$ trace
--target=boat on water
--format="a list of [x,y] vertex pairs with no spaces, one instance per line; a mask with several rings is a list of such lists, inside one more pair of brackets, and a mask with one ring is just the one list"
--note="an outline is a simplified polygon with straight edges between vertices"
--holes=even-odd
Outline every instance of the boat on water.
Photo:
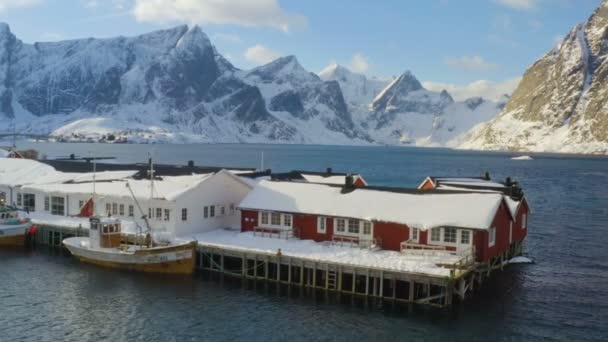
[[121,230],[121,221],[116,218],[106,218],[90,217],[89,237],[74,237],[63,240],[63,244],[75,257],[84,262],[101,266],[140,272],[172,274],[191,274],[194,270],[196,241],[180,241],[172,239],[161,242],[155,242],[150,233],[136,236],[144,239],[136,239],[141,243],[131,244],[122,243],[127,239]]
[[0,206],[0,247],[25,247],[26,236],[30,231],[32,225],[29,218],[21,217],[19,216],[17,208],[5,206]]
[[[90,216],[90,222],[89,237],[74,237],[63,240],[63,245],[76,257],[84,262],[101,266],[140,272],[172,274],[192,274],[195,266],[195,255],[196,241],[182,241],[169,237],[155,239],[151,226],[128,182],[126,184],[136,205],[139,210],[146,225],[146,232],[139,225],[133,244],[124,243],[129,240],[122,230],[122,223],[120,219],[112,217],[100,217],[95,215],[95,162],[94,160],[93,196],[81,210],[82,215],[89,205],[93,214],[81,216]],[[149,161],[150,168],[149,172],[151,193],[150,200],[154,196],[154,170],[151,157]]]

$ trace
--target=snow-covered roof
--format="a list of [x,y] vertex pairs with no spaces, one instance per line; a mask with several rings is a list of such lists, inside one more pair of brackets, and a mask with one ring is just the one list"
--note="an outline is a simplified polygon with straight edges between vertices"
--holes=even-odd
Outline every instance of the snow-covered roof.
[[[147,180],[122,179],[113,181],[96,183],[95,190],[96,196],[100,197],[107,196],[127,198],[132,198],[127,184],[130,186],[136,198],[146,200],[150,199],[151,191],[151,182]],[[202,175],[164,177],[163,180],[158,180],[154,182],[154,190],[153,199],[159,199],[172,200],[186,191],[196,186],[210,177],[213,174],[204,174]],[[66,183],[36,184],[22,187],[25,190],[33,190],[47,193],[64,194],[92,194],[93,190],[93,182],[87,182],[85,183]]]
[[64,182],[73,179],[76,174],[58,172],[51,166],[29,159],[5,158],[0,158],[0,185],[12,187],[33,184],[43,184],[57,182]]
[[244,209],[265,210],[351,218],[404,224],[424,230],[441,226],[451,226],[475,229],[489,229],[497,211],[503,200],[503,195],[499,193],[408,193],[359,188],[354,188],[351,192],[342,193],[343,188],[319,184],[291,182],[263,181],[246,196],[239,206]]
[[345,184],[345,180],[346,176],[344,175],[333,175],[325,176],[313,174],[306,174],[302,173],[302,176],[307,182],[312,183],[330,184],[343,185]]
[[436,184],[439,183],[439,185],[464,186],[463,187],[469,186],[472,187],[488,187],[505,188],[506,186],[502,183],[492,181],[480,178],[458,177],[448,177],[442,178],[436,177],[432,179]]

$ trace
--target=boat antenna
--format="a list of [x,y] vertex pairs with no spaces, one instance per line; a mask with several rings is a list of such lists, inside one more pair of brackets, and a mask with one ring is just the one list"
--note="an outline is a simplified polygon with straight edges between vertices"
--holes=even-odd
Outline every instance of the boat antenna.
[[93,200],[92,207],[92,211],[94,217],[96,214],[96,158],[94,158],[92,152],[90,152],[91,158],[93,162],[93,185],[92,202]]
[[260,171],[263,171],[264,169],[264,151],[262,151],[261,154],[261,166]]
[[13,150],[16,150],[16,125],[15,120],[13,117],[12,124],[12,146]]

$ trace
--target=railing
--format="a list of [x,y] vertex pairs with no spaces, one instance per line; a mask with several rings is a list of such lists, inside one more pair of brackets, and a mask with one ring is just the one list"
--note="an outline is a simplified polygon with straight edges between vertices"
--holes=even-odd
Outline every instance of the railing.
[[381,239],[377,238],[369,238],[369,239],[357,237],[342,236],[338,236],[334,235],[332,238],[332,244],[344,247],[344,246],[354,248],[366,248],[370,249],[374,248],[379,247]]
[[280,229],[261,227],[253,227],[253,235],[256,236],[273,238],[284,239],[286,240],[294,238],[295,234],[295,229]]
[[412,240],[409,240],[401,242],[400,247],[401,252],[412,250],[436,251],[446,251],[448,247],[444,246],[440,246],[430,245],[420,244],[416,242],[410,241]]

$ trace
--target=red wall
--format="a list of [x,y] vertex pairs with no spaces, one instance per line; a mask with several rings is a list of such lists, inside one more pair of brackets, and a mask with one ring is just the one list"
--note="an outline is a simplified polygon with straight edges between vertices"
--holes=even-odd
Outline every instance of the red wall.
[[242,232],[249,231],[253,231],[253,228],[257,226],[258,224],[258,213],[257,211],[247,210],[241,210],[241,230]]
[[374,238],[379,239],[380,245],[382,249],[389,250],[400,251],[400,243],[409,239],[409,229],[407,225],[398,224],[392,223],[378,222],[374,222]]
[[509,249],[509,225],[511,221],[510,214],[504,201],[500,206],[493,221],[492,226],[496,228],[496,237],[494,246],[490,247],[488,245],[489,231],[476,231],[474,235],[475,248],[478,260],[487,261],[496,256],[498,256]]
[[[516,220],[513,224],[513,241],[522,241],[526,238],[529,226],[529,208],[526,200],[524,198],[516,215]],[[527,215],[528,219],[527,229],[522,229],[523,223],[523,216],[524,212]]]

